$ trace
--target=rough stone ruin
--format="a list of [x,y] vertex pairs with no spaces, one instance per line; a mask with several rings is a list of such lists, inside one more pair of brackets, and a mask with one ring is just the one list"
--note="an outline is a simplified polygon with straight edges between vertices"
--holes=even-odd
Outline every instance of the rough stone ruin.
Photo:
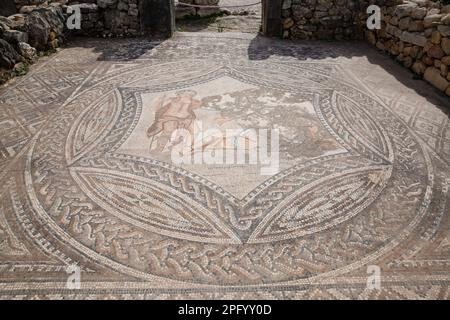
[[[176,12],[177,18],[180,18],[192,15],[205,16],[217,13],[220,11],[219,8],[208,8],[208,6],[217,6],[221,0],[179,0],[176,6]],[[195,7],[195,5],[200,6],[205,6],[203,7]]]

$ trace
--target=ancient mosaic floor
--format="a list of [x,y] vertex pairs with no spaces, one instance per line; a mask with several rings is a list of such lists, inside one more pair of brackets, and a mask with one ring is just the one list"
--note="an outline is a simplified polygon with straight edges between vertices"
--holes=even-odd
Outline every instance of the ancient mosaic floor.
[[[179,34],[169,41],[127,40],[80,40],[53,56],[37,63],[28,75],[0,91],[0,298],[100,298],[307,299],[357,299],[450,298],[450,139],[449,100],[391,60],[362,43],[316,43],[269,40],[250,34]],[[171,122],[175,116],[171,108],[159,113],[157,108],[181,96],[187,96],[195,101],[184,120],[195,118],[216,129],[231,128],[279,129],[280,135],[280,170],[261,175],[253,165],[175,165],[167,155],[165,133],[154,129],[160,118]],[[81,267],[81,289],[67,290],[67,266],[75,264]],[[367,265],[381,267],[381,289],[367,288]]]

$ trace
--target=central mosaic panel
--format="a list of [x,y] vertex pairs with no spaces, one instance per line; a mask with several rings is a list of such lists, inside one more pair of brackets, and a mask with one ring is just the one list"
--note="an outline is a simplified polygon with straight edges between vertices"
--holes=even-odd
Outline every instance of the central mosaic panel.
[[[169,164],[174,164],[173,153],[186,145],[176,139],[177,130],[186,130],[191,145],[197,147],[182,154],[188,160],[178,166],[199,175],[216,184],[238,199],[242,199],[260,184],[279,171],[287,169],[300,162],[320,156],[347,152],[328,132],[323,126],[315,113],[312,101],[306,100],[304,96],[285,91],[271,89],[249,84],[225,76],[187,89],[162,92],[153,92],[136,88],[120,89],[122,101],[130,96],[138,106],[140,117],[135,127],[124,143],[118,148],[116,152],[163,161]],[[281,135],[281,150],[276,150],[276,159],[279,163],[276,172],[270,173],[261,172],[261,167],[258,162],[258,130],[267,130],[266,138],[270,138],[271,134],[270,130],[277,130]],[[220,154],[220,159],[215,159],[218,164],[209,163],[202,158],[205,152]],[[242,163],[237,163],[237,152],[246,152]],[[250,157],[254,154],[256,162],[250,164]],[[232,152],[232,157],[227,159],[227,152]],[[268,153],[273,148],[269,144]],[[148,148],[142,146],[147,142]]]

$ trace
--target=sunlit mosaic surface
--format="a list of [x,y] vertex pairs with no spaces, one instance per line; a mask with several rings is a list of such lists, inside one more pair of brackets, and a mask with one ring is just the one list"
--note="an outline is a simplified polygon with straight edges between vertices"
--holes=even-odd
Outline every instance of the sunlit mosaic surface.
[[[166,41],[132,40],[81,40],[33,67],[29,75],[0,90],[0,298],[104,299],[111,298],[179,299],[184,298],[221,299],[357,299],[450,298],[450,218],[448,189],[450,185],[450,141],[449,100],[393,62],[362,43],[316,43],[269,40],[254,35],[187,33]],[[280,132],[279,171],[261,175],[259,166],[243,164],[205,165],[175,165],[171,160],[170,131],[181,126],[193,131],[198,123],[216,130],[276,129]],[[75,264],[81,268],[81,289],[67,289],[67,266]],[[367,288],[367,266],[381,267],[381,289]],[[213,149],[220,141],[208,139],[204,146]]]

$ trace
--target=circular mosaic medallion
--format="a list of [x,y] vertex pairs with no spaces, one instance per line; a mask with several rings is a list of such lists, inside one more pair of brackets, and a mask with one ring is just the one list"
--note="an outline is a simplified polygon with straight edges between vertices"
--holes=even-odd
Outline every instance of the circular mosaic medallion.
[[[406,127],[378,101],[339,77],[339,67],[330,76],[323,73],[317,64],[300,63],[295,67],[285,64],[247,61],[220,64],[206,61],[187,60],[137,68],[131,65],[97,78],[58,111],[42,130],[29,155],[30,174],[27,179],[30,194],[41,220],[76,250],[115,270],[142,278],[215,285],[233,285],[294,283],[306,278],[325,276],[359,267],[382,255],[405,239],[422,218],[430,194],[426,193],[431,169],[428,157]],[[266,155],[277,156],[276,170],[266,170],[261,162],[237,161],[222,163],[174,163],[172,131],[183,128],[199,141],[202,151],[216,153],[230,146],[252,142],[246,132],[264,133],[255,137],[258,150],[265,133],[269,142],[273,142],[272,132],[279,133],[279,147]],[[225,141],[218,135],[197,138],[196,132],[234,132]],[[381,217],[380,207],[387,209]]]

